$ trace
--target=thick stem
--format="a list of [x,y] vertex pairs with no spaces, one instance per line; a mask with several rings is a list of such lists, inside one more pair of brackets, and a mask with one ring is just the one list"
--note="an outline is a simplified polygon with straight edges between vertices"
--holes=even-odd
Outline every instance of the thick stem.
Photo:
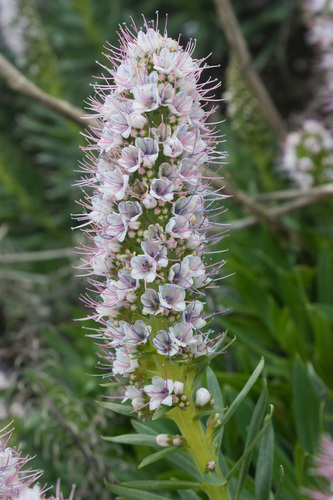
[[[214,449],[213,445],[208,438],[199,420],[192,418],[196,415],[196,411],[192,403],[184,412],[180,408],[176,408],[170,412],[170,415],[177,425],[182,434],[186,438],[188,445],[188,451],[193,458],[202,476],[208,471],[208,462],[215,462],[217,474],[223,479],[222,474],[218,466],[218,456]],[[211,500],[230,500],[227,484],[218,486],[215,486],[207,483],[203,483],[203,488],[206,492]]]

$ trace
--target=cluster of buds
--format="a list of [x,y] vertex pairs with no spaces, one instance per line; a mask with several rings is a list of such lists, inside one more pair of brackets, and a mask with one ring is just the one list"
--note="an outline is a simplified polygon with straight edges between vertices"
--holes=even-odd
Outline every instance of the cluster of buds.
[[164,434],[160,434],[156,436],[156,442],[159,446],[163,447],[174,446],[182,446],[186,444],[186,440],[183,436],[177,435]]
[[148,418],[162,406],[187,408],[193,397],[185,393],[181,367],[213,352],[215,343],[204,329],[207,321],[203,301],[207,287],[212,286],[214,276],[225,262],[207,263],[204,258],[204,251],[226,236],[224,232],[207,235],[213,224],[210,218],[220,210],[215,203],[224,197],[220,192],[212,190],[212,179],[207,172],[207,164],[220,163],[226,153],[214,151],[219,140],[213,127],[207,123],[208,117],[215,111],[214,107],[207,108],[208,101],[213,99],[209,93],[220,85],[213,80],[198,83],[206,63],[191,57],[196,43],[189,42],[184,49],[180,43],[159,32],[158,27],[145,21],[145,30],[130,29],[125,25],[120,27],[120,48],[109,47],[109,67],[103,67],[107,75],[95,86],[96,96],[90,100],[96,123],[86,135],[89,144],[86,148],[87,154],[82,185],[93,189],[93,193],[80,202],[86,212],[80,217],[93,244],[84,247],[83,267],[93,276],[91,283],[98,295],[97,301],[88,296],[85,303],[97,311],[92,317],[101,324],[97,337],[102,339],[104,365],[111,368],[110,376],[125,384],[123,401],[130,400],[134,410]]
[[320,121],[312,119],[308,119],[304,121],[302,128],[296,131],[289,133],[284,144],[283,154],[281,158],[280,167],[287,177],[291,179],[300,189],[309,189],[312,185],[332,181],[333,177],[333,139],[332,135]]
[[323,436],[321,440],[320,445],[319,452],[316,458],[316,464],[314,469],[312,469],[311,474],[319,478],[324,478],[325,482],[323,485],[323,482],[318,490],[311,490],[307,489],[302,491],[303,494],[312,499],[317,500],[331,500],[333,497],[333,440],[328,436]]

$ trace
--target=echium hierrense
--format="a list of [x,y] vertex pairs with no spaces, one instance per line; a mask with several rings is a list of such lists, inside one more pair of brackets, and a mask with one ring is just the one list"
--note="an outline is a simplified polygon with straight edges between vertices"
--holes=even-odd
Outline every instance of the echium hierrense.
[[[184,49],[180,43],[159,32],[158,27],[145,21],[145,31],[120,26],[120,49],[110,47],[109,60],[112,66],[103,68],[107,72],[95,87],[96,95],[90,102],[95,113],[96,125],[86,134],[89,144],[86,148],[88,160],[85,170],[89,175],[82,184],[94,188],[94,193],[82,202],[91,225],[87,232],[94,244],[93,248],[86,247],[86,265],[97,278],[91,280],[99,295],[98,301],[87,299],[88,304],[96,309],[95,319],[101,324],[99,338],[103,338],[104,363],[112,368],[110,375],[123,386],[123,403],[132,405],[133,413],[146,420],[165,410],[178,426],[182,436],[160,435],[156,442],[161,445],[184,444],[192,455],[201,474],[214,470],[218,475],[217,453],[212,444],[214,429],[220,424],[216,414],[210,417],[206,432],[194,416],[213,407],[214,402],[209,391],[202,387],[193,392],[197,380],[195,367],[204,365],[216,348],[219,339],[211,340],[204,303],[207,286],[212,286],[214,276],[223,263],[214,264],[205,262],[205,250],[221,239],[225,234],[207,235],[213,224],[211,217],[220,209],[214,205],[224,196],[212,188],[212,179],[207,172],[208,164],[219,164],[226,154],[215,151],[218,140],[214,127],[208,123],[208,118],[215,110],[207,101],[214,100],[210,92],[220,86],[212,79],[202,83],[198,81],[207,63],[192,58],[195,43],[189,42]],[[216,498],[229,498],[225,487],[219,486]],[[216,486],[207,485],[206,491],[210,495]]]

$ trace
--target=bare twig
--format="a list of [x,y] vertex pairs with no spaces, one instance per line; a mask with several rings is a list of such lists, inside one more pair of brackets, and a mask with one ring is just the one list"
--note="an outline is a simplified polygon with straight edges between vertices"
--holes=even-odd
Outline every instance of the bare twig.
[[226,175],[223,179],[217,179],[213,185],[221,188],[223,187],[223,193],[233,196],[234,201],[246,210],[251,212],[254,216],[254,217],[250,219],[252,223],[249,225],[255,225],[257,221],[262,221],[268,228],[268,229],[279,237],[290,239],[299,245],[303,246],[303,245],[298,234],[280,220],[278,216],[268,210],[262,205],[256,202],[253,198],[243,191],[235,188]]
[[[298,210],[306,206],[317,203],[333,196],[333,182],[325,185],[319,186],[307,191],[305,195],[282,205],[272,208],[267,209],[264,211],[272,217],[278,218]],[[230,228],[232,232],[251,227],[259,223],[259,219],[255,216],[250,216],[238,220],[232,221]]]
[[69,259],[74,257],[73,248],[62,248],[64,249],[59,249],[39,251],[26,252],[7,254],[0,255],[0,263],[12,263],[27,262],[56,259],[69,258]]
[[331,196],[333,192],[333,183],[328,183],[323,185],[317,186],[306,190],[302,189],[291,189],[265,193],[261,193],[255,196],[255,200],[262,202],[263,201],[271,201],[292,198],[298,198],[300,197],[305,198],[309,197],[311,200],[315,199],[322,199]]
[[229,0],[214,0],[219,17],[227,39],[238,60],[241,70],[251,86],[258,100],[258,103],[267,122],[275,132],[280,142],[285,138],[287,131],[283,120],[261,79],[258,73],[253,66],[251,56],[247,46],[231,4]]
[[51,96],[45,92],[28,79],[19,71],[0,53],[0,77],[4,78],[10,88],[39,102],[50,109],[82,126],[87,126],[87,121],[82,118],[85,114],[85,112],[79,108],[73,106],[64,100]]

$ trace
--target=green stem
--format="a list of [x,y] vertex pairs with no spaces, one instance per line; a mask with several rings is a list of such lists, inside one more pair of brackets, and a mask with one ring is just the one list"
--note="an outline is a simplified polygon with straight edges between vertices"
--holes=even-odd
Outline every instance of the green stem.
[[[199,419],[193,419],[199,413],[193,401],[193,380],[195,373],[194,371],[187,373],[187,367],[176,362],[171,364],[168,359],[160,355],[155,355],[153,359],[155,367],[155,371],[150,364],[149,370],[165,379],[166,372],[168,378],[174,381],[179,381],[184,383],[184,394],[190,404],[185,410],[178,407],[173,408],[168,414],[174,421],[177,425],[182,435],[186,439],[188,452],[192,457],[203,479],[203,483],[202,488],[207,494],[210,500],[230,500],[227,484],[224,484],[224,478],[220,470],[218,463],[218,455],[210,436],[205,431]],[[206,482],[204,477],[205,473],[209,471],[208,466],[208,462],[214,462],[216,465],[214,472],[220,479],[221,484],[217,486]],[[154,333],[163,328],[163,323],[160,318],[154,318],[151,323]],[[148,365],[144,368],[148,371]],[[148,361],[153,361],[150,357]]]
[[[221,478],[223,481],[223,477],[218,465],[218,458],[213,445],[209,440],[201,424],[199,419],[192,419],[196,415],[196,411],[192,403],[184,412],[180,408],[176,408],[170,412],[170,415],[177,425],[181,433],[186,439],[188,446],[188,451],[193,458],[202,476],[208,471],[208,462],[214,461],[216,464],[216,472]],[[203,482],[203,488],[211,500],[230,500],[227,484],[224,484],[217,486]]]

